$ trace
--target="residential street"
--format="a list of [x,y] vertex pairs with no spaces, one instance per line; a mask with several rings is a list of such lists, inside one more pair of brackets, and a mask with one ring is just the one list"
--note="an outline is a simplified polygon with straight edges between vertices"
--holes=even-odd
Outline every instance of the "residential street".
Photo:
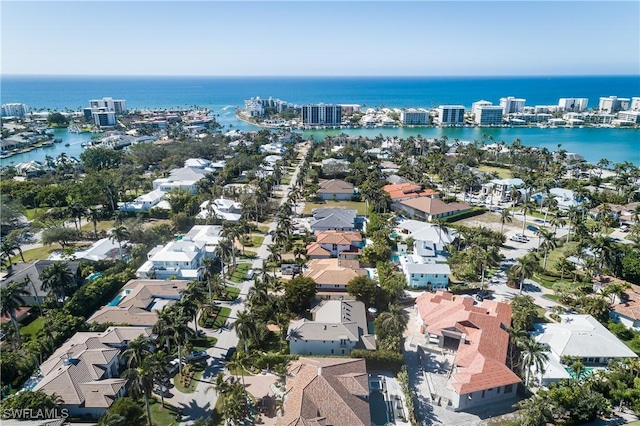
[[[178,394],[174,388],[170,390],[177,395],[170,400],[175,406],[183,408],[182,424],[190,424],[197,419],[204,416],[210,415],[216,404],[218,396],[212,386],[217,374],[224,371],[224,357],[230,347],[238,346],[238,337],[230,325],[237,319],[237,314],[245,309],[245,303],[247,295],[254,284],[253,279],[239,284],[240,293],[237,299],[231,302],[215,302],[220,306],[226,306],[232,309],[225,329],[219,331],[205,330],[206,335],[218,338],[215,348],[210,348],[207,352],[210,356],[208,363],[201,380],[192,394]],[[272,243],[272,235],[265,235],[264,241],[257,251],[257,257],[251,262],[253,270],[260,270],[268,255],[267,247]],[[294,171],[289,184],[283,187],[283,195],[280,205],[285,202],[297,179],[302,161],[300,161]],[[278,223],[272,222],[269,226],[269,231],[274,231]],[[302,151],[303,158],[307,151]]]

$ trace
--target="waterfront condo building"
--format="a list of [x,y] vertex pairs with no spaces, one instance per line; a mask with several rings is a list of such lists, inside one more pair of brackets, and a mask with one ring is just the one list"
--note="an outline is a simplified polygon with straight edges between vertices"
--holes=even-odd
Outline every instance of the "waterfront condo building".
[[523,112],[526,100],[521,98],[515,98],[511,96],[500,99],[500,105],[503,109],[503,115],[507,115],[511,113],[516,113]]
[[567,112],[581,112],[586,110],[588,106],[588,98],[560,98],[558,104],[559,110]]
[[107,127],[116,125],[116,116],[115,118],[116,113],[113,111],[107,111],[103,109],[99,109],[95,111],[92,111],[91,115],[95,125],[101,127]]
[[400,114],[400,119],[403,125],[428,125],[430,121],[429,112],[425,109],[420,108],[418,109],[410,108],[408,109],[403,109]]
[[334,104],[321,104],[310,104],[302,106],[302,121],[304,125],[317,126],[334,126],[342,124],[342,106]]
[[105,109],[109,111],[115,112],[115,114],[123,114],[126,110],[126,100],[115,100],[110,97],[106,97],[102,99],[89,100],[90,108],[94,109]]
[[464,124],[464,119],[465,107],[461,105],[441,105],[436,109],[437,113],[437,120],[440,124],[445,125],[451,125]]
[[23,117],[27,114],[29,109],[26,104],[18,103],[9,103],[1,105],[1,115],[4,117]]
[[630,98],[619,98],[615,96],[610,96],[608,97],[601,97],[599,101],[599,108],[600,112],[613,113],[630,109]]
[[633,111],[640,111],[640,97],[632,97],[631,100],[631,104],[630,109]]
[[472,104],[472,111],[474,115],[474,122],[481,126],[485,126],[498,125],[502,124],[503,110],[502,106],[494,106],[491,102],[485,101],[479,101]]

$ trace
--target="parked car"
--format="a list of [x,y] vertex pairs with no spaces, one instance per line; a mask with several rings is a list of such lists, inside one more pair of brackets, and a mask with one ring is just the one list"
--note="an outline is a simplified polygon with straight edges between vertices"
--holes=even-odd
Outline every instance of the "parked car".
[[180,365],[180,358],[176,358],[169,362],[167,366],[165,366],[165,370],[170,376],[174,375],[179,371]]
[[208,358],[209,356],[206,351],[202,350],[198,351],[193,351],[189,353],[184,357],[185,361],[189,362],[192,361],[198,361],[203,360]]
[[157,384],[157,385],[154,386],[153,391],[155,393],[159,395],[162,395],[167,396],[169,393],[169,391],[167,387],[166,386]]
[[236,347],[230,347],[227,351],[225,355],[225,359],[226,361],[230,361],[237,349]]
[[246,273],[245,279],[248,280],[249,280],[253,279],[255,275],[255,271],[253,269],[249,269]]
[[630,228],[626,225],[621,225],[623,226],[620,226],[619,230],[622,232],[628,232]]
[[536,232],[540,229],[537,227],[532,225],[528,225],[527,228],[529,230],[533,232]]

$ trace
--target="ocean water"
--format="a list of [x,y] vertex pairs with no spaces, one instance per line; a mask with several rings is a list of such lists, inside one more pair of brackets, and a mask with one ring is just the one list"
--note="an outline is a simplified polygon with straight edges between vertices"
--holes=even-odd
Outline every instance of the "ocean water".
[[[353,103],[365,106],[414,107],[432,107],[442,104],[461,104],[469,108],[473,102],[482,99],[498,104],[501,97],[510,96],[525,98],[527,105],[557,104],[560,97],[587,97],[590,107],[597,106],[599,97],[613,95],[621,97],[640,96],[640,78],[635,76],[555,77],[337,77],[62,77],[33,77],[1,76],[0,103],[22,102],[34,109],[75,110],[88,105],[88,100],[107,96],[126,99],[128,108],[160,108],[200,106],[212,109],[223,126],[247,130],[256,128],[235,118],[235,108],[243,105],[244,99],[257,96],[278,98],[297,104],[322,102],[327,103]],[[446,135],[451,139],[470,140],[481,139],[482,134],[492,135],[495,140],[509,143],[518,138],[526,145],[546,147],[554,151],[560,143],[566,151],[581,153],[589,162],[607,158],[613,162],[630,161],[640,165],[640,131],[629,129],[613,129],[463,128],[395,128],[345,130],[346,134],[378,135],[406,137],[419,134],[426,137]],[[341,131],[328,130],[303,132],[318,138]],[[39,159],[41,149],[22,154],[29,159]],[[10,158],[16,162],[25,161],[20,155]],[[57,145],[52,150],[62,149]]]

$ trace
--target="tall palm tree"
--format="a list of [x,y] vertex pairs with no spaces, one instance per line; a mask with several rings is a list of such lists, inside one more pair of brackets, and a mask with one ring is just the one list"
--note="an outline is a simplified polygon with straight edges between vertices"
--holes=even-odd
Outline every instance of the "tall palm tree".
[[193,314],[193,319],[195,326],[195,330],[198,334],[198,314],[201,310],[203,306],[206,301],[207,296],[204,290],[201,285],[199,281],[193,281],[188,284],[186,291],[182,295],[181,302],[192,307],[188,311]]
[[26,287],[25,282],[19,282],[11,281],[0,289],[0,308],[2,315],[8,315],[10,318],[15,331],[16,341],[19,349],[22,343],[21,340],[20,330],[16,315],[16,311],[21,307],[25,305],[24,297],[29,294],[25,287]]
[[109,238],[113,241],[117,241],[119,245],[119,254],[121,260],[123,258],[122,249],[122,242],[128,239],[130,235],[129,231],[123,225],[119,225],[111,230]]
[[[233,243],[229,239],[225,238],[221,239],[215,249],[215,255],[219,258],[221,266],[221,275],[222,273],[224,276],[225,270],[224,266],[226,261],[230,259],[232,254],[234,252]],[[230,273],[231,269],[232,268],[228,267],[227,269]]]
[[524,217],[523,220],[523,225],[522,234],[524,235],[526,227],[526,218],[528,213],[533,213],[531,212],[535,211],[535,206],[533,202],[529,201],[525,201],[521,207],[521,211]]
[[144,398],[148,422],[148,426],[153,426],[151,418],[150,400],[154,384],[154,379],[157,375],[160,366],[149,357],[144,360],[141,365],[135,368],[130,368],[124,372],[123,377],[129,380],[128,382],[130,391],[134,398],[138,398],[141,396]]
[[500,232],[503,233],[503,231],[505,223],[511,223],[513,220],[508,209],[503,209],[500,214],[501,230]]
[[534,367],[537,373],[541,375],[544,373],[544,368],[546,363],[549,359],[549,356],[545,348],[532,338],[522,340],[521,345],[521,360],[523,369],[526,369],[525,381],[525,385],[528,389],[530,383],[531,373],[532,375],[531,368]]
[[152,350],[153,340],[142,335],[129,342],[127,349],[123,351],[122,358],[126,360],[128,368],[137,368],[143,364],[145,358],[152,354]]
[[513,267],[513,273],[519,277],[519,290],[521,294],[523,285],[524,280],[532,277],[537,270],[539,266],[538,259],[533,253],[528,253],[528,254],[518,259]]
[[15,254],[15,246],[8,240],[4,241],[0,245],[0,253],[3,259],[7,261],[7,270],[9,270],[12,264],[11,259]]
[[215,381],[212,385],[206,388],[205,393],[209,392],[210,390],[214,390],[218,398],[222,400],[223,408],[223,412],[227,411],[226,410],[225,403],[225,394],[230,388],[229,384],[226,380],[223,373],[218,373],[216,376]]
[[97,239],[98,237],[97,226],[97,222],[101,219],[102,215],[102,213],[99,209],[95,208],[89,208],[86,215],[87,219],[91,221],[93,228],[94,234],[94,238]]
[[543,270],[546,270],[546,267],[548,252],[555,249],[557,245],[555,238],[555,234],[551,231],[543,227],[541,227],[537,232],[539,239],[539,246],[544,252],[543,266]]
[[42,283],[40,287],[44,290],[52,290],[60,306],[64,303],[65,297],[66,289],[75,284],[75,280],[73,274],[68,268],[68,262],[56,262],[44,269],[40,278]]
[[252,339],[254,339],[257,334],[257,331],[255,321],[252,315],[245,311],[240,311],[242,312],[238,312],[237,317],[231,327],[236,333],[239,339],[240,339],[244,342],[245,352],[248,352],[248,342]]

